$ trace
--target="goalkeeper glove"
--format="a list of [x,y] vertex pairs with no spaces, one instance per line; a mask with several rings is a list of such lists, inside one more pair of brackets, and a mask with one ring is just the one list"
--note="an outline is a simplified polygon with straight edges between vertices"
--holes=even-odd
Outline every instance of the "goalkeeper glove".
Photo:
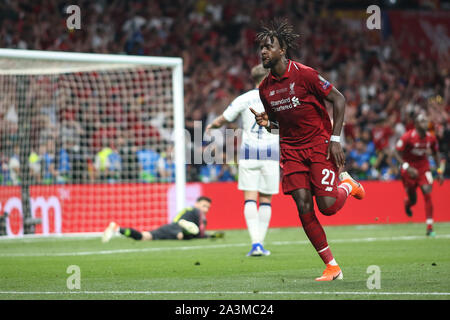
[[178,223],[183,229],[187,233],[193,235],[197,235],[199,232],[199,228],[195,223],[182,219],[178,221]]
[[209,238],[224,238],[225,233],[221,231],[215,231],[217,232],[213,232],[208,235]]

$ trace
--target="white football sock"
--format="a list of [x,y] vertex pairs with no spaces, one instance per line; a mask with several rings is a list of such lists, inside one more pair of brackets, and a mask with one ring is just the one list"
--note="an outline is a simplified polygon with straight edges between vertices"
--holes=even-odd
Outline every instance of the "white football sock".
[[347,198],[352,191],[352,187],[349,183],[343,182],[345,183],[341,183],[338,187],[339,188],[341,188],[345,190],[347,194]]
[[334,266],[338,265],[335,259],[334,258],[329,262],[328,263],[329,265]]
[[256,201],[251,200],[247,200],[245,203],[244,208],[244,213],[248,230],[251,238],[252,244],[257,243],[258,243],[260,239],[259,234],[259,226],[258,211]]
[[260,243],[263,243],[269,226],[272,211],[270,203],[260,203],[259,208],[259,229]]

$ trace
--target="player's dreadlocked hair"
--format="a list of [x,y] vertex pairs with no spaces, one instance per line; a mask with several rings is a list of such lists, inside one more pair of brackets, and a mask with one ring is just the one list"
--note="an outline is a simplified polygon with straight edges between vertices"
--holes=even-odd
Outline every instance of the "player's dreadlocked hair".
[[286,57],[290,59],[291,50],[298,48],[298,44],[297,39],[301,35],[294,33],[294,29],[292,25],[289,24],[287,19],[275,19],[268,25],[262,25],[262,31],[257,34],[256,39],[257,42],[261,42],[266,41],[268,37],[273,42],[276,37],[279,43],[282,48],[286,50]]

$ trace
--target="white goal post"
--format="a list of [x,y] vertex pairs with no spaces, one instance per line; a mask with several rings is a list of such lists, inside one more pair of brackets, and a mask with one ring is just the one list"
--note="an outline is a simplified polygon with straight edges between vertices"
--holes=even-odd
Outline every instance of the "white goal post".
[[[159,72],[159,68],[170,70],[171,83],[165,83],[162,89],[156,87],[155,92],[163,92],[166,96],[167,86],[171,86],[171,110],[168,114],[173,117],[170,121],[170,127],[166,128],[172,137],[175,169],[174,188],[176,212],[182,210],[186,204],[186,155],[184,105],[183,74],[183,59],[178,57],[153,57],[128,55],[83,53],[9,49],[0,49],[0,95],[13,87],[5,78],[9,76],[23,76],[27,77],[68,74],[76,75],[91,72],[110,72],[113,76],[125,70],[123,74],[124,84],[120,84],[125,88],[129,86],[128,81],[132,84],[134,80],[130,80],[130,74],[134,73],[133,69],[145,68],[155,68],[155,73]],[[6,202],[1,203],[3,197],[0,197],[0,216],[5,210]],[[80,77],[80,84],[91,81]],[[42,234],[47,232],[49,226],[43,226]],[[160,105],[170,105],[161,99]],[[55,226],[55,234],[62,229]],[[13,90],[18,90],[18,84],[14,84]],[[166,77],[164,72],[164,79],[169,79],[169,70]],[[2,107],[2,97],[0,97],[0,112]],[[2,112],[6,113],[6,103]],[[5,187],[0,182],[0,190]],[[21,233],[33,233],[21,230]],[[38,204],[37,199],[30,199]],[[53,80],[52,85],[59,80]],[[145,72],[151,73],[150,69]],[[93,82],[93,86],[98,85]],[[22,163],[25,158],[21,158]],[[23,90],[26,91],[28,87]]]

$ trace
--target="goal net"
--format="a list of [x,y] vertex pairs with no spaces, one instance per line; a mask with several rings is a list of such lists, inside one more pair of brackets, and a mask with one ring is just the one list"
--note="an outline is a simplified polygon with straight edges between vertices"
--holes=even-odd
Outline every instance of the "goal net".
[[0,234],[7,235],[95,232],[103,231],[110,221],[115,221],[121,225],[147,230],[168,222],[173,210],[179,211],[185,205],[185,162],[182,60],[178,58],[165,58],[0,49]]

